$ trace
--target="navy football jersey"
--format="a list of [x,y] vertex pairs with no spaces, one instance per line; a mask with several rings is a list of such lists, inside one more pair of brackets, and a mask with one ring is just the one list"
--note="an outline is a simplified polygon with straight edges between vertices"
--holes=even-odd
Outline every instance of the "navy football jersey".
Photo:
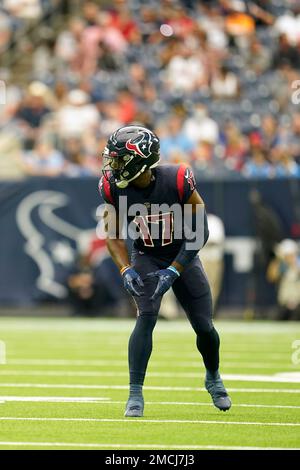
[[[139,251],[150,253],[156,256],[165,257],[176,256],[183,242],[182,232],[184,223],[180,223],[181,237],[179,237],[171,206],[176,203],[182,206],[187,202],[196,187],[195,179],[191,168],[181,163],[181,165],[163,165],[151,170],[153,175],[153,179],[148,187],[142,189],[129,184],[127,188],[121,189],[104,177],[100,178],[99,189],[101,194],[106,203],[113,204],[118,212],[120,209],[120,196],[126,196],[127,208],[138,203],[143,205],[147,210],[147,214],[143,213],[142,215],[136,214],[132,216],[127,216],[128,223],[133,222],[140,237],[134,241],[134,245]],[[166,203],[171,209],[163,210],[153,214],[153,204],[161,205]],[[151,236],[155,232],[155,236]]]

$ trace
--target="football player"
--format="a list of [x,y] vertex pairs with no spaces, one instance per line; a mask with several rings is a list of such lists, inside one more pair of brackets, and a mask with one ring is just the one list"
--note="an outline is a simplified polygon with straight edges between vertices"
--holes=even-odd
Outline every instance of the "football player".
[[[125,288],[133,297],[137,306],[137,317],[135,326],[129,341],[129,356],[130,390],[125,412],[126,417],[143,417],[144,403],[142,390],[148,362],[152,351],[152,335],[157,319],[162,297],[166,291],[172,287],[176,297],[182,306],[196,334],[197,347],[202,356],[206,370],[205,386],[212,398],[214,405],[221,410],[226,411],[231,407],[231,402],[219,373],[219,336],[212,322],[212,300],[209,284],[198,255],[198,250],[207,242],[208,232],[204,203],[196,188],[196,183],[191,169],[184,165],[158,165],[160,158],[160,145],[158,137],[150,130],[141,126],[129,125],[119,129],[110,136],[103,154],[103,174],[99,186],[101,194],[108,206],[105,216],[107,236],[107,247],[123,278]],[[200,234],[195,232],[194,236],[202,240],[198,247],[191,244],[192,237],[179,237],[174,235],[178,228],[174,222],[173,211],[150,211],[154,204],[166,204],[170,207],[175,204],[191,209],[191,224],[189,233],[193,233],[193,229],[197,224],[196,218],[202,211],[204,215]],[[138,237],[134,242],[130,260],[125,241],[121,235],[120,223],[112,220],[114,212],[108,209],[113,206],[117,214],[120,212],[120,196],[126,197],[128,209],[135,204],[140,204],[149,212],[141,214],[126,215],[128,221],[137,227]],[[118,225],[116,234],[109,228]],[[154,227],[158,236],[152,236]]]

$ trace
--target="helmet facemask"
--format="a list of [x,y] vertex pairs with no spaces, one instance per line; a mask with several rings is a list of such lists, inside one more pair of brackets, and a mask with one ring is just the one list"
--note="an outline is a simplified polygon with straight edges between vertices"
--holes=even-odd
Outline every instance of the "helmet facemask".
[[[103,167],[102,172],[106,179],[113,177],[117,186],[121,188],[127,187],[129,180],[127,180],[125,176],[129,176],[129,172],[126,169],[126,167],[135,156],[131,154],[122,155],[118,155],[117,152],[109,152],[108,146],[107,148],[106,146],[102,154],[103,162]],[[130,179],[130,180],[135,179],[135,177]]]

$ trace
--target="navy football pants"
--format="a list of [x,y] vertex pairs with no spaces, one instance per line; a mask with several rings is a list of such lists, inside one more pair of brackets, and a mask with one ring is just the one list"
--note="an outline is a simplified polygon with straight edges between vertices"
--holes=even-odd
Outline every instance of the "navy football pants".
[[[188,318],[196,333],[200,331],[209,331],[213,328],[212,319],[212,301],[209,283],[199,258],[198,255],[185,269],[181,275],[174,283],[172,287],[175,295],[185,311]],[[161,302],[161,298],[151,302],[150,298],[154,292],[157,285],[157,278],[147,278],[147,274],[151,272],[166,268],[170,265],[170,261],[165,262],[152,256],[134,251],[132,257],[132,266],[140,275],[145,285],[142,297],[135,297],[139,315],[158,315]]]
[[[202,356],[206,369],[213,372],[219,369],[219,336],[212,323],[212,299],[209,284],[201,263],[197,256],[185,269],[181,275],[174,283],[172,287],[176,297],[182,306],[197,336],[197,347]],[[170,261],[163,261],[147,254],[142,254],[134,250],[131,261],[133,267],[140,275],[144,283],[143,294],[139,297],[135,297],[138,313],[136,324],[129,341],[129,356],[130,384],[143,384],[147,366],[152,350],[152,333],[156,323],[161,302],[161,297],[154,301],[150,300],[157,284],[157,278],[147,278],[148,273],[161,269],[166,268],[170,265]]]

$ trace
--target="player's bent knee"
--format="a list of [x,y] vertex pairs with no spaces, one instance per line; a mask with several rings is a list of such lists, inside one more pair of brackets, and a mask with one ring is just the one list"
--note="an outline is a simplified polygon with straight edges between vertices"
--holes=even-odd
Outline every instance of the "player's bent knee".
[[214,328],[212,320],[205,318],[201,318],[203,319],[197,319],[197,321],[193,321],[192,324],[193,328],[196,333],[196,334],[203,333],[208,333]]
[[137,318],[137,325],[138,323],[140,329],[143,329],[149,331],[149,330],[153,330],[155,326],[157,321],[158,315],[153,313],[141,313]]

